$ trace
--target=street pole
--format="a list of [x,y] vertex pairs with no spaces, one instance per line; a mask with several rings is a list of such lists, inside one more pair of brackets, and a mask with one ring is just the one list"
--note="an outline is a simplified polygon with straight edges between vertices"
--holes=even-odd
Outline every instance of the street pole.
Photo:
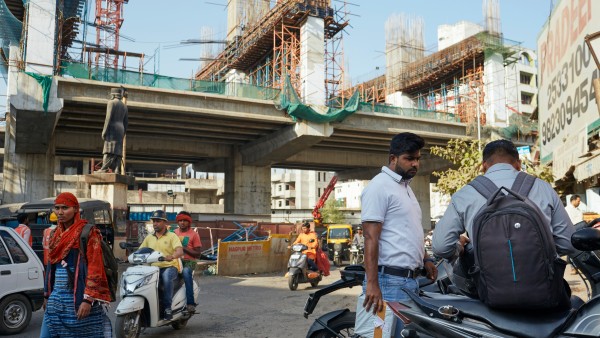
[[[477,131],[478,149],[480,153],[481,151],[481,120],[480,122],[481,116],[481,110],[479,96],[479,91],[475,89],[476,95],[476,109],[477,127]],[[474,99],[470,97],[463,94],[459,94],[459,96],[468,100],[473,101],[474,101]]]
[[475,90],[476,92],[476,98],[477,110],[476,114],[477,118],[477,127],[478,145],[479,151],[481,154],[481,138],[480,111],[480,105],[479,94],[479,90]]

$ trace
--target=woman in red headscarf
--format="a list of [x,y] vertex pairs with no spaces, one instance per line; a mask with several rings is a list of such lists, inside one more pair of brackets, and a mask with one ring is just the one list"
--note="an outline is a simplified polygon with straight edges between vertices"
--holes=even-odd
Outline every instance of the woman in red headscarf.
[[79,205],[77,198],[69,192],[59,194],[55,200],[54,211],[58,218],[58,225],[50,240],[49,261],[46,270],[44,295],[46,299],[44,303],[45,312],[44,317],[43,330],[51,337],[105,337],[105,310],[102,305],[110,303],[110,294],[104,269],[101,246],[102,235],[97,228],[93,227],[89,236],[86,253],[80,250],[80,239],[81,233],[87,221],[80,218]]

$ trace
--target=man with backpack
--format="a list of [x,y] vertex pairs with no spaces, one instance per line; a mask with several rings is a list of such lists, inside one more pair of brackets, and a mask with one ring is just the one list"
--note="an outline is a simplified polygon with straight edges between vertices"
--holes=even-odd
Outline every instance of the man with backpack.
[[[478,177],[453,195],[450,204],[443,217],[437,224],[433,234],[432,245],[435,254],[450,260],[460,257],[463,263],[469,263],[463,269],[466,278],[476,290],[478,297],[489,306],[495,308],[544,309],[562,308],[569,305],[570,289],[563,279],[565,263],[559,256],[576,252],[570,241],[574,228],[557,194],[547,182],[521,172],[521,164],[518,152],[513,143],[507,140],[497,140],[489,143],[484,147],[482,168],[484,175]],[[472,255],[469,247],[472,241]]]

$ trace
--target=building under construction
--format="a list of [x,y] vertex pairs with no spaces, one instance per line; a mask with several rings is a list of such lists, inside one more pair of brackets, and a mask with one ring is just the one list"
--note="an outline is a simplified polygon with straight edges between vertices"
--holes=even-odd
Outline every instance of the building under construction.
[[332,9],[330,0],[280,0],[270,9],[268,0],[243,1],[233,0],[228,3],[228,25],[227,46],[215,57],[208,60],[196,74],[196,79],[214,81],[243,82],[266,87],[283,88],[286,77],[290,78],[292,85],[300,94],[306,103],[325,104],[325,98],[333,98],[341,93],[343,78],[342,30],[348,25],[347,14],[344,2],[339,9]]

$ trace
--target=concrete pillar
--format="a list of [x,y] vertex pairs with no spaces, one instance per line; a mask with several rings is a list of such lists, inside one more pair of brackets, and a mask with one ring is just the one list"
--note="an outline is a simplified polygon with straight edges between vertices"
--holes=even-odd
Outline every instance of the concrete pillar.
[[43,112],[43,90],[36,80],[28,75],[19,72],[17,65],[19,58],[19,50],[17,46],[10,46],[10,62],[8,72],[7,90],[8,98],[8,112],[6,116],[6,125],[3,172],[3,192],[2,203],[11,203],[26,202],[53,196],[54,192],[54,145],[53,130],[63,105],[62,100],[57,98],[57,80],[53,81],[48,102],[48,112]]
[[415,194],[420,205],[422,213],[422,225],[424,230],[431,230],[431,217],[430,186],[430,175],[429,174],[425,175],[419,175],[413,178],[410,184],[411,188]]
[[300,71],[301,81],[301,94],[302,98],[306,104],[321,105],[325,105],[325,65],[324,24],[324,20],[320,18],[309,16],[300,29],[300,39],[301,51],[300,62],[301,66]]
[[111,204],[113,221],[115,225],[114,252],[117,257],[125,258],[125,251],[119,247],[119,243],[126,241],[127,201],[127,195],[128,185],[133,185],[135,181],[133,177],[109,173],[94,173],[96,174],[85,175],[85,179],[86,183],[90,184],[91,198],[107,201]]
[[55,56],[56,18],[56,0],[29,0],[27,3],[27,19],[25,55],[25,71],[32,72],[44,75],[53,75]]
[[242,17],[243,0],[229,0],[227,4],[227,36],[226,38],[228,42],[232,42],[236,36],[241,36],[241,26],[240,24]]
[[242,165],[242,156],[238,150],[234,150],[233,155],[225,160],[225,204],[224,209],[225,213],[242,214],[266,214],[270,215],[271,211],[271,170],[270,166],[250,166]]
[[483,110],[486,114],[486,124],[498,127],[506,127],[508,120],[506,105],[505,84],[505,76],[503,60],[503,55],[496,53],[487,57],[484,62],[484,74],[483,78],[484,84],[484,108]]

